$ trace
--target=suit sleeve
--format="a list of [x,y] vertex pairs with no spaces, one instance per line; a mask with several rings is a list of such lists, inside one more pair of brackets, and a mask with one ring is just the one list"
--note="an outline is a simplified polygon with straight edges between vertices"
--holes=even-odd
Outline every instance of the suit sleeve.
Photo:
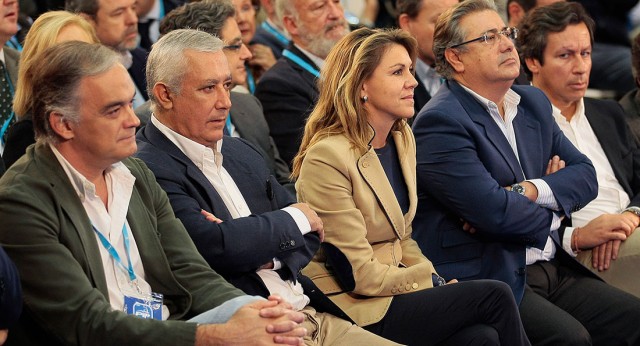
[[[417,173],[418,185],[426,186],[428,193],[463,220],[474,226],[478,235],[499,241],[514,242],[542,249],[548,236],[552,219],[552,211],[541,207],[523,196],[505,190],[488,171],[483,161],[494,159],[484,152],[481,159],[475,140],[467,128],[454,117],[436,110],[419,116],[413,126],[417,144]],[[568,213],[578,200],[586,204],[595,194],[595,174],[589,160],[574,149],[555,125],[553,135],[555,153],[567,162],[567,167],[555,174],[542,178],[549,184],[560,206]]]
[[[308,245],[292,217],[286,212],[279,209],[236,219],[232,219],[223,203],[211,207],[205,199],[201,186],[196,186],[190,182],[184,174],[174,172],[175,165],[168,165],[141,155],[154,173],[159,184],[166,193],[176,215],[184,225],[200,253],[213,269],[223,274],[239,274],[253,271],[277,257],[287,265],[293,275],[306,265],[317,249],[311,239]],[[284,207],[293,202],[291,195],[270,176],[270,180],[274,195],[274,209]],[[225,221],[218,224],[207,220],[201,214],[202,208]],[[291,253],[300,251],[305,252],[304,259]],[[255,184],[262,184],[261,191],[266,191],[266,180]],[[174,160],[164,154],[160,156],[165,160]]]
[[[323,220],[325,232],[325,242],[334,245],[344,254],[351,265],[355,282],[354,293],[366,296],[388,296],[399,294],[395,289],[400,282],[418,283],[421,288],[432,287],[431,273],[435,272],[431,263],[422,256],[422,260],[410,259],[418,254],[408,253],[409,263],[404,263],[407,267],[390,265],[382,263],[376,258],[374,250],[366,237],[368,232],[365,221],[365,217],[358,208],[352,194],[351,174],[344,153],[321,142],[311,147],[304,160],[297,186],[297,190],[301,200],[309,204]],[[412,244],[414,252],[420,251],[408,231],[401,240],[404,252],[405,244]]]
[[[71,345],[125,345],[135,341],[136,345],[183,344],[194,344],[196,324],[179,321],[162,321],[143,319],[113,310],[108,300],[93,284],[92,278],[87,275],[87,262],[82,260],[86,255],[77,233],[72,229],[60,230],[71,226],[48,184],[31,177],[22,177],[22,181],[27,183],[13,185],[15,180],[8,181],[0,187],[0,241],[20,271],[24,300],[24,314],[28,314],[39,326],[60,342]],[[100,272],[92,275],[104,275]]]

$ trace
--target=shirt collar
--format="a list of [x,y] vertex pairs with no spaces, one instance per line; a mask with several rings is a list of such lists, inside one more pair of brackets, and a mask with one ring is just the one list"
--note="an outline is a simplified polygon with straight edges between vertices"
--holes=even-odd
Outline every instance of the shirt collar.
[[306,56],[320,69],[323,67],[324,63],[324,59],[321,58],[306,50],[302,48],[298,45],[294,44],[296,48],[297,48]]
[[127,70],[132,66],[133,62],[133,58],[131,52],[127,50],[121,52],[121,62],[123,65]]
[[[66,159],[57,149],[56,147],[50,144],[50,148],[65,172],[76,192],[81,202],[84,202],[87,195],[94,196],[96,195],[96,189],[94,184],[72,166]],[[118,178],[128,181],[131,186],[135,182],[135,178],[127,167],[121,162],[117,162],[108,167],[104,174],[110,174],[114,175]]]
[[194,141],[176,132],[162,123],[152,113],[151,117],[151,121],[158,129],[162,133],[174,144],[201,170],[203,170],[205,159],[207,157],[211,158],[212,156],[214,162],[219,169],[222,164],[223,156],[222,158],[221,149],[223,140],[221,139],[216,143],[215,150]]
[[428,78],[438,78],[440,77],[437,73],[434,68],[425,63],[424,61],[420,59],[416,59],[416,73],[421,79]]
[[[487,111],[490,111],[490,108],[494,108],[498,109],[498,105],[493,102],[494,101],[489,100],[478,94],[469,88],[461,84],[458,84],[463,88],[472,95],[475,99],[479,101]],[[509,88],[505,95],[504,100],[504,108],[517,106],[519,104],[521,97],[516,92]]]
[[[575,112],[571,118],[570,122],[577,123],[581,121],[585,118],[584,98],[581,98],[578,102]],[[557,122],[567,122],[566,118],[561,114],[561,110],[552,104],[552,113],[554,117]]]

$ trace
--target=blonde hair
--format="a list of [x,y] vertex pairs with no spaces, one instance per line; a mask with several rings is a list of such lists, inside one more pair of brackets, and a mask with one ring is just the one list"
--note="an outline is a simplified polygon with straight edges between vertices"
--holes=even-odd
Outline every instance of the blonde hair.
[[66,11],[50,11],[39,16],[30,29],[25,39],[24,47],[20,58],[18,76],[18,82],[16,88],[13,107],[15,112],[19,117],[23,117],[30,113],[31,109],[31,105],[32,75],[30,71],[34,62],[39,55],[48,48],[54,45],[61,30],[70,25],[76,25],[86,32],[92,41],[89,43],[97,43],[99,42],[94,29],[90,23],[80,16]]
[[[360,98],[360,91],[364,83],[373,73],[379,64],[385,52],[394,44],[402,45],[408,52],[414,65],[416,60],[417,48],[416,40],[409,34],[399,29],[376,29],[362,28],[348,34],[337,43],[329,54],[322,69],[318,85],[320,93],[319,98],[305,125],[304,134],[298,153],[294,159],[291,178],[295,179],[299,176],[302,163],[307,152],[313,145],[324,138],[338,134],[346,136],[354,148],[363,152],[368,151],[375,132],[368,123],[366,111],[363,102]],[[404,119],[398,119],[391,130],[402,131],[405,140],[409,130]]]

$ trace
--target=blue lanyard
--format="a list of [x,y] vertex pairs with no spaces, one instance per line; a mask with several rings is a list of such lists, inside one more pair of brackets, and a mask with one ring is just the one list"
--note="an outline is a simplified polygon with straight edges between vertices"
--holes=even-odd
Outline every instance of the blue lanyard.
[[[4,136],[15,115],[16,114],[12,111],[9,117],[2,125],[2,126],[0,130],[0,140],[4,145]],[[13,100],[14,94],[14,90],[12,82],[6,68],[5,69],[5,77],[9,85],[9,90],[11,95],[11,99]]]
[[280,32],[275,28],[265,21],[263,21],[261,25],[262,28],[268,32],[273,36],[285,46],[289,44],[289,39],[287,38]]
[[320,72],[297,55],[286,49],[285,48],[282,55],[298,65],[315,76],[317,78],[321,77],[320,76]]
[[119,255],[113,246],[105,236],[100,232],[92,225],[93,230],[98,236],[103,246],[108,252],[110,255],[121,268],[127,272],[131,281],[135,283],[136,277],[132,264],[130,256],[130,250],[129,237],[125,222],[122,229],[125,250],[128,262],[128,268],[124,266],[121,259]]
[[245,67],[247,74],[247,83],[249,90],[251,94],[254,94],[255,90],[255,80],[253,76],[252,72],[248,65],[245,65]]

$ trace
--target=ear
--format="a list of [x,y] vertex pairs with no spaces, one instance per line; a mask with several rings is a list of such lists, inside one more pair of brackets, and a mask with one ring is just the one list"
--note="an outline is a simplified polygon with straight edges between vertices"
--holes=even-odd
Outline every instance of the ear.
[[297,25],[292,16],[287,15],[282,18],[282,22],[285,29],[290,35],[297,35]]
[[512,26],[517,26],[522,20],[526,13],[525,12],[521,5],[514,1],[514,2],[509,3],[508,8],[507,6],[507,11],[509,15],[509,25]]
[[531,72],[534,75],[539,74],[540,72],[541,65],[539,61],[539,60],[532,58],[526,58],[525,61],[527,67]]
[[465,68],[464,64],[461,60],[458,51],[455,49],[446,49],[444,53],[445,57],[445,58],[457,73],[461,73],[464,72]]
[[75,128],[75,124],[69,122],[63,119],[63,114],[56,112],[51,112],[48,119],[50,126],[54,133],[61,137],[65,140],[69,140],[75,137],[75,133],[74,132]]
[[170,89],[163,83],[156,83],[153,88],[152,92],[160,107],[165,110],[172,109],[173,105],[172,95]]
[[401,29],[405,31],[410,32],[410,22],[411,24],[410,17],[405,13],[401,14],[400,14],[398,18],[398,24]]

